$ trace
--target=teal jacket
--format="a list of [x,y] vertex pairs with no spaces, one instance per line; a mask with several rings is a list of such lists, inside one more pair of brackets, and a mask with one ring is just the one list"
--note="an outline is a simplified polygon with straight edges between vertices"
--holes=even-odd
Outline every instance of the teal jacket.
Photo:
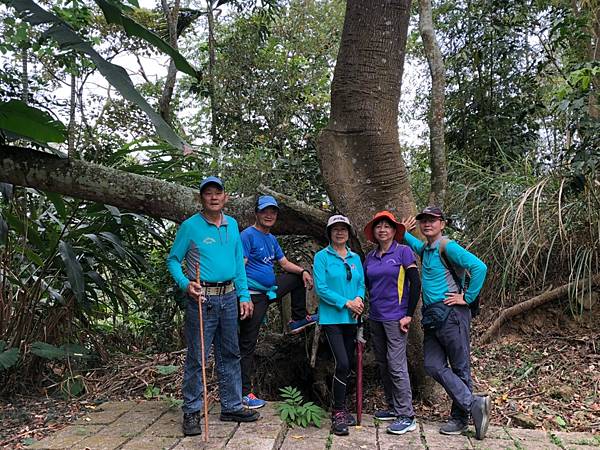
[[[199,261],[200,279],[206,282],[222,282],[233,280],[237,294],[241,302],[250,301],[243,256],[243,252],[238,225],[234,218],[223,214],[221,226],[217,226],[207,221],[202,214],[198,213],[184,221],[177,232],[172,248],[166,262],[169,271],[180,288],[185,292],[191,280],[196,280],[196,266]],[[185,274],[182,268],[182,262],[185,262]]]
[[[353,300],[358,296],[364,299],[365,291],[364,273],[360,257],[349,249],[345,262],[330,245],[329,246],[316,253],[314,260],[313,274],[316,294],[319,298],[319,324],[325,325],[332,324],[353,324],[357,323],[351,312],[345,305],[349,300]],[[351,279],[347,280],[349,269],[351,274]]]
[[[422,292],[424,306],[443,301],[447,293],[458,292],[459,288],[454,281],[450,273],[443,264],[439,252],[439,246],[441,238],[431,245],[424,243],[406,231],[404,236],[406,242],[421,259],[422,267],[421,273],[422,279]],[[487,271],[487,267],[481,260],[454,241],[449,241],[445,248],[445,254],[453,266],[464,269],[456,272],[458,276],[464,278],[464,270],[468,271],[470,275],[469,287],[465,293],[465,301],[470,304],[477,296],[482,287]]]

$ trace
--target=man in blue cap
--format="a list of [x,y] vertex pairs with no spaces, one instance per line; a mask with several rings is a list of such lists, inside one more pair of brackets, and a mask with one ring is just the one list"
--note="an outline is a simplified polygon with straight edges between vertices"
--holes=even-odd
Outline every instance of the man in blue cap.
[[[255,409],[264,406],[266,402],[253,394],[251,379],[254,373],[254,355],[258,334],[269,304],[281,299],[286,294],[291,293],[292,309],[292,320],[288,325],[291,334],[297,333],[307,327],[316,323],[318,316],[308,314],[306,310],[306,288],[313,289],[313,278],[308,270],[289,261],[285,256],[276,238],[270,232],[277,219],[279,208],[277,201],[272,196],[264,195],[258,198],[255,207],[255,224],[242,231],[241,235],[246,265],[246,270],[254,311],[252,316],[241,320],[239,343],[241,355],[242,385],[243,404],[248,408]],[[275,260],[285,272],[276,276],[274,270]]]
[[[200,185],[202,211],[190,217],[181,224],[167,260],[167,267],[180,288],[187,293],[184,332],[187,345],[187,351],[182,388],[184,401],[183,431],[185,435],[201,435],[201,412],[203,408],[203,388],[201,372],[201,356],[200,329],[198,305],[202,304],[205,351],[205,361],[213,344],[218,377],[221,408],[220,421],[248,422],[257,420],[260,416],[257,412],[242,408],[240,357],[237,332],[239,310],[242,321],[252,315],[253,307],[247,285],[242,245],[238,225],[234,218],[223,214],[222,210],[228,198],[225,192],[223,183],[219,178],[210,176],[204,179]],[[196,282],[198,269],[201,283]],[[181,267],[185,261],[185,272]]]

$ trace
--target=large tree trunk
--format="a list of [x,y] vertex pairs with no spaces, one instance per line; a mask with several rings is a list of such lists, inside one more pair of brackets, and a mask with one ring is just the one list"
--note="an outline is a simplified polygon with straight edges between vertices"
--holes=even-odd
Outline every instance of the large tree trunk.
[[[180,222],[199,210],[199,194],[198,190],[145,176],[130,173],[80,160],[67,159],[25,148],[0,145],[0,182],[8,183],[116,206],[134,212]],[[275,196],[281,204],[281,214],[274,232],[278,234],[292,234],[313,236],[320,240],[324,239],[324,229],[328,214],[285,195],[270,190],[260,185],[259,192]],[[254,197],[231,199],[226,207],[228,212],[237,218],[242,229],[254,222]]]
[[434,33],[431,0],[419,0],[419,26],[425,52],[431,76],[432,85],[430,99],[429,115],[430,145],[431,187],[429,197],[429,204],[444,207],[447,185],[447,169],[444,130],[445,84],[445,73],[443,57]]
[[[330,122],[318,140],[318,154],[325,185],[330,198],[338,210],[347,215],[360,233],[358,238],[366,245],[361,229],[377,210],[388,209],[402,216],[414,213],[416,209],[410,185],[408,172],[401,154],[398,133],[398,111],[411,0],[348,0],[342,38],[332,84]],[[415,393],[429,399],[434,392],[434,382],[426,376],[423,366],[422,334],[416,319],[409,338],[409,364]]]

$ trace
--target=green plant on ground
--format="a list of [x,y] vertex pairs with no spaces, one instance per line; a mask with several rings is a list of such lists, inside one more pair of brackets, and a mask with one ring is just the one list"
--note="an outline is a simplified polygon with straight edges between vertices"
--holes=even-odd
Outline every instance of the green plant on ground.
[[323,409],[311,402],[303,402],[303,397],[298,389],[289,386],[280,389],[281,395],[285,402],[278,404],[278,410],[281,420],[285,422],[289,425],[298,425],[304,427],[313,424],[320,429],[325,412]]
[[150,399],[159,397],[161,391],[160,388],[151,384],[149,385],[148,385],[144,393],[144,397],[147,399]]
[[553,433],[549,433],[549,438],[552,443],[562,449],[566,448],[565,447],[561,439],[557,435]]

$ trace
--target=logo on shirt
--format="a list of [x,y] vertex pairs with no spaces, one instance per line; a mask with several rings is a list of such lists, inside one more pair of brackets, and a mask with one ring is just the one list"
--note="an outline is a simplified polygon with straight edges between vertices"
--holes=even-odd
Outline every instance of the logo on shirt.
[[216,240],[214,238],[210,237],[206,237],[203,241],[204,244],[210,245],[216,243]]
[[397,264],[396,260],[392,258],[389,258],[386,262],[389,264]]

